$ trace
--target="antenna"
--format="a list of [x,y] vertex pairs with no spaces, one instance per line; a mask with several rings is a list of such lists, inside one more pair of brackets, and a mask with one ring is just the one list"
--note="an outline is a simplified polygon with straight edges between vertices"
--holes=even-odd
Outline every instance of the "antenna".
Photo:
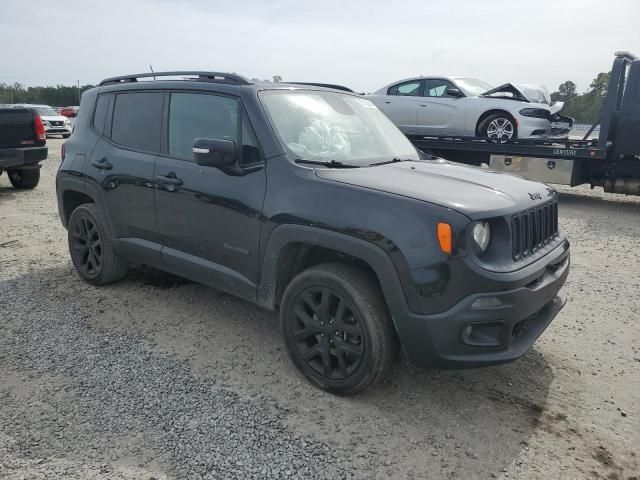
[[[151,64],[149,66],[151,73],[155,73]],[[155,81],[156,79],[155,74],[153,77]]]

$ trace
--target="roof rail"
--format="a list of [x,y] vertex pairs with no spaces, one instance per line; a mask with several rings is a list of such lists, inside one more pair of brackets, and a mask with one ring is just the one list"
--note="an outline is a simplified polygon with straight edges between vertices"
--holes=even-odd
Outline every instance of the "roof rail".
[[352,89],[341,85],[335,84],[321,83],[315,82],[305,82],[287,81],[282,83],[290,84],[310,86],[314,86],[333,89],[338,90],[354,93]]
[[98,84],[101,86],[122,83],[131,83],[136,82],[141,78],[159,77],[176,76],[183,76],[198,77],[192,80],[203,82],[228,83],[243,85],[248,85],[252,82],[240,75],[229,73],[217,72],[195,71],[171,71],[167,72],[159,72],[134,74],[108,78],[103,80]]

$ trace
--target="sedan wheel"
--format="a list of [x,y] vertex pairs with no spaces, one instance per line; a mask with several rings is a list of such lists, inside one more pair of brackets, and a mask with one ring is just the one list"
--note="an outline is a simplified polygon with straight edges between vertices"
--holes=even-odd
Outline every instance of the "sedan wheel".
[[517,129],[515,120],[508,113],[497,113],[487,116],[478,126],[478,133],[480,137],[488,138],[492,142],[499,142],[517,138]]
[[490,138],[505,139],[512,139],[515,130],[513,123],[509,120],[505,118],[497,118],[490,122],[487,129],[487,136]]

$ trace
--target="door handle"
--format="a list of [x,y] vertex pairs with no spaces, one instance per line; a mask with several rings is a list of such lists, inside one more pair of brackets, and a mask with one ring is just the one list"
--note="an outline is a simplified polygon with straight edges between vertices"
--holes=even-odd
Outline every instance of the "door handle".
[[101,160],[97,161],[92,161],[90,164],[96,168],[103,170],[111,170],[114,166],[108,162],[107,158],[102,158]]
[[385,101],[385,104],[389,104],[392,102],[390,101]]
[[420,107],[427,107],[427,104],[426,103],[422,103],[421,102]]
[[180,179],[176,177],[175,173],[171,172],[169,174],[165,175],[159,175],[155,177],[156,181],[166,184],[172,185],[175,186],[179,186],[183,184],[183,180]]

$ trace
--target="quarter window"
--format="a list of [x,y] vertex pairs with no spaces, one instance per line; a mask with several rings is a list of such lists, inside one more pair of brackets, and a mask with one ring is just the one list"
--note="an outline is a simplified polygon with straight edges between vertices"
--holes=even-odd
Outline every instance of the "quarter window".
[[192,150],[195,139],[200,138],[234,140],[238,146],[238,116],[239,108],[238,101],[228,97],[214,95],[190,93],[172,93],[169,111],[169,154],[174,157],[190,161],[194,160]]
[[95,111],[93,119],[93,125],[97,132],[102,134],[104,129],[106,116],[110,95],[100,95],[97,100],[96,105]]
[[421,80],[416,81],[411,81],[399,84],[389,88],[388,95],[405,96],[420,96]]
[[262,158],[256,137],[247,115],[243,110],[242,131],[242,154],[241,163],[244,165],[254,164],[262,161]]
[[446,96],[446,92],[448,88],[453,88],[454,86],[449,81],[442,79],[430,79],[426,80],[425,91],[425,96],[430,97],[441,97]]
[[114,110],[111,137],[113,141],[123,146],[137,150],[152,152],[159,152],[163,102],[164,93],[156,92],[141,92],[139,93],[129,93],[117,95]]

